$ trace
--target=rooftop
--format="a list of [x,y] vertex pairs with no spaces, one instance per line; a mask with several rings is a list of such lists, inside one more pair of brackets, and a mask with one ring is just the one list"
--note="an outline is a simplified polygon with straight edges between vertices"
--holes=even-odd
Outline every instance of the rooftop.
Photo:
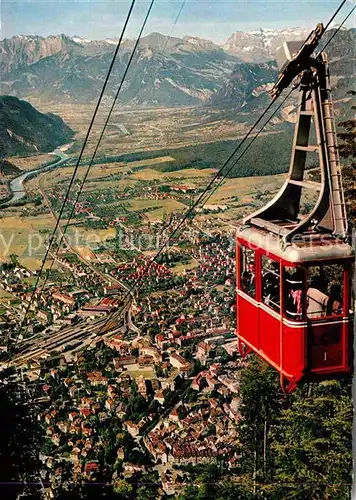
[[341,239],[336,238],[332,238],[330,234],[324,233],[312,233],[301,235],[295,235],[292,242],[286,244],[284,248],[281,243],[281,238],[275,234],[253,227],[248,227],[238,231],[237,235],[238,239],[245,240],[248,245],[251,249],[261,248],[265,250],[271,255],[292,263],[301,263],[310,261],[339,259],[344,258],[351,258],[355,255],[352,247]]

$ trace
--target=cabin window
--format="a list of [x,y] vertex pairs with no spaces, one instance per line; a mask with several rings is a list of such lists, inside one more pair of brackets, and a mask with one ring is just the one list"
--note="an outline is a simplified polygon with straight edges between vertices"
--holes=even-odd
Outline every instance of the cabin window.
[[285,314],[287,318],[297,321],[299,321],[303,318],[304,312],[304,299],[305,295],[304,290],[304,282],[305,270],[300,267],[284,267],[284,285],[285,297],[284,304]]
[[328,316],[335,316],[342,315],[344,302],[343,299],[343,281],[344,269],[342,265],[337,264],[313,266],[308,268],[307,287],[307,317],[313,319]]
[[262,301],[268,306],[274,310],[279,312],[280,308],[280,270],[279,263],[263,255],[262,258]]
[[256,289],[255,266],[255,252],[247,247],[241,247],[241,289],[246,293],[252,297],[255,297]]

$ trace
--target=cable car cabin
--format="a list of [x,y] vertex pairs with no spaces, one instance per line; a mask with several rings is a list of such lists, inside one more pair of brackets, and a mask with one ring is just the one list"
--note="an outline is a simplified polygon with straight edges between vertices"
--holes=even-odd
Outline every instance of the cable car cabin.
[[248,351],[252,350],[280,372],[282,385],[288,393],[303,379],[318,380],[348,373],[351,365],[353,319],[351,290],[353,263],[353,250],[349,244],[322,238],[317,234],[307,242],[295,243],[282,250],[278,237],[264,234],[260,229],[250,228],[241,231],[237,237],[237,328],[241,353],[244,344]]
[[[271,93],[274,99],[298,76],[295,88],[299,87],[301,94],[296,119],[289,172],[281,189],[269,203],[244,219],[242,228],[237,231],[237,333],[240,353],[244,355],[252,350],[280,372],[282,389],[287,392],[292,391],[300,380],[317,380],[346,374],[351,370],[353,317],[352,283],[354,252],[348,242],[349,236],[336,133],[333,105],[326,53],[322,52],[314,57],[313,53],[325,29],[320,23],[301,47],[295,42],[284,44],[277,58],[282,69]],[[306,171],[307,155],[314,155],[310,164],[319,164],[319,170],[312,180]],[[311,136],[313,143],[308,144]]]

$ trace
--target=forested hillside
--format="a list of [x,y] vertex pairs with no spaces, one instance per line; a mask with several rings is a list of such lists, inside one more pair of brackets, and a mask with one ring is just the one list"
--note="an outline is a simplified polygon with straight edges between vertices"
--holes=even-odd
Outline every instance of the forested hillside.
[[[239,142],[238,140],[217,141],[217,142],[177,148],[173,148],[150,151],[141,151],[115,156],[99,156],[95,159],[94,164],[99,164],[117,162],[131,162],[168,156],[173,157],[175,161],[160,162],[156,165],[153,163],[151,168],[164,172],[168,172],[191,168],[203,169],[208,168],[220,169],[229,156],[236,148]],[[280,131],[276,131],[258,137],[252,146],[228,174],[228,178],[277,174],[288,170],[289,166],[293,127],[289,124],[285,124]],[[247,146],[248,141],[241,151]]]
[[2,155],[12,155],[37,152],[48,152],[70,140],[74,133],[64,122],[60,117],[52,114],[42,114],[26,101],[20,100],[15,97],[5,96],[0,96],[0,150]]

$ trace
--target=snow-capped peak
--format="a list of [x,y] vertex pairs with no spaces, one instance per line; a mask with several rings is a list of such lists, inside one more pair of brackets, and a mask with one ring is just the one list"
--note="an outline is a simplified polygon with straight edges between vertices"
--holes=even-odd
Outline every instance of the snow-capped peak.
[[287,41],[297,41],[305,39],[309,34],[312,29],[296,28],[286,28],[280,29],[262,28],[248,32],[235,31],[223,46],[223,49],[232,54],[240,56],[247,62],[261,62],[273,59],[277,48]]
[[118,44],[118,40],[116,39],[105,39],[104,41],[109,44],[116,45]]
[[76,36],[72,37],[72,40],[76,43],[83,45],[89,43],[91,43],[91,40],[84,38]]

